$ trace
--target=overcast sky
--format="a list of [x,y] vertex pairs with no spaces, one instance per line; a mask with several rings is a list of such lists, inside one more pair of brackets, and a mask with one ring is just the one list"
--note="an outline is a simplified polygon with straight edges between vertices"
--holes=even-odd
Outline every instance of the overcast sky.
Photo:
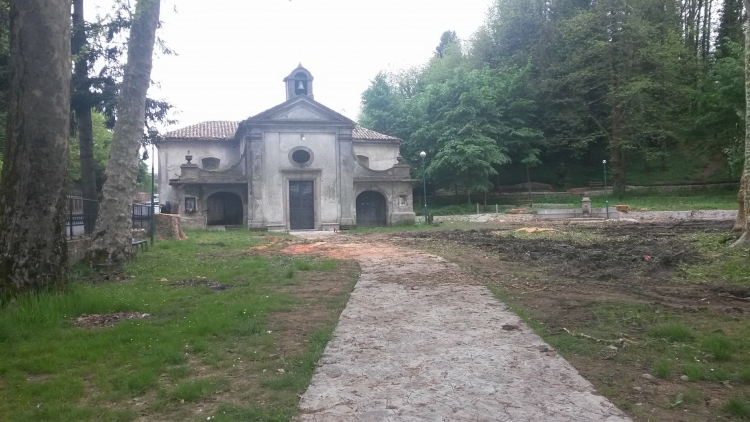
[[[152,78],[161,85],[148,93],[153,97],[166,99],[176,106],[179,123],[168,130],[208,120],[242,120],[284,101],[285,93],[282,81],[300,62],[314,75],[314,99],[355,120],[358,115],[361,94],[379,70],[396,70],[423,63],[431,57],[443,31],[454,29],[463,40],[469,39],[482,22],[492,0],[165,0],[162,9],[163,28],[158,35],[179,55],[156,58]],[[87,0],[87,21],[107,11],[112,0]]]

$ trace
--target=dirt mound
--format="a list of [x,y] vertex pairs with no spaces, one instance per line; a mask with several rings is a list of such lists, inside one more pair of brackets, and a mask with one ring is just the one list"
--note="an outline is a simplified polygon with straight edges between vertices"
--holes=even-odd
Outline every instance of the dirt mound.
[[137,319],[145,319],[150,317],[150,314],[137,312],[116,312],[118,313],[100,314],[85,314],[78,317],[75,321],[76,326],[89,329],[97,329],[101,328],[112,327],[117,323],[123,321]]
[[420,232],[402,233],[403,237],[432,239],[459,243],[497,254],[501,260],[531,263],[549,268],[551,273],[574,278],[590,278],[600,280],[615,280],[625,277],[648,276],[650,280],[668,278],[683,262],[694,262],[700,259],[692,244],[677,244],[669,241],[675,234],[684,233],[728,231],[726,222],[692,222],[679,224],[609,225],[600,227],[578,227],[577,230],[590,231],[604,236],[610,240],[587,243],[569,240],[542,238],[522,238],[498,235],[494,230],[459,230],[436,232]]

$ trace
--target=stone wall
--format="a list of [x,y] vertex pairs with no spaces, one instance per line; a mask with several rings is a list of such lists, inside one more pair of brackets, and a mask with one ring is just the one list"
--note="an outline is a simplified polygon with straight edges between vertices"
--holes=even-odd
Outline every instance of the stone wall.
[[85,257],[86,251],[91,244],[91,238],[87,236],[88,237],[81,237],[72,239],[68,239],[67,243],[69,264],[71,265],[80,261]]

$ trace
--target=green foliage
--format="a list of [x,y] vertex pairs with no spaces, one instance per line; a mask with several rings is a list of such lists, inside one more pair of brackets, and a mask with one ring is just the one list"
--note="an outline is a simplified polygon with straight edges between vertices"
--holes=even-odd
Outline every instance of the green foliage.
[[731,168],[733,175],[738,176],[741,172],[744,156],[745,126],[745,99],[744,50],[743,46],[727,39],[721,45],[721,53],[714,62],[701,82],[701,91],[697,99],[701,111],[696,122],[696,132],[707,141],[702,150],[714,154],[718,152],[726,155],[727,161]]
[[[63,292],[24,296],[0,310],[0,405],[3,421],[64,421],[135,420],[132,397],[148,396],[149,407],[136,408],[159,420],[189,420],[192,416],[169,414],[178,410],[180,400],[191,402],[212,401],[217,392],[226,395],[231,381],[244,373],[263,374],[268,368],[268,377],[283,379],[275,374],[277,368],[285,368],[284,383],[264,388],[258,380],[248,393],[265,396],[270,409],[255,409],[256,420],[289,420],[296,412],[299,396],[307,386],[348,294],[324,297],[331,306],[331,315],[299,352],[274,359],[269,357],[279,353],[277,328],[269,327],[269,314],[289,311],[304,301],[281,289],[291,262],[287,256],[246,256],[247,248],[264,244],[264,236],[247,232],[188,232],[190,240],[158,242],[155,248],[139,253],[138,260],[125,267],[122,281],[106,281],[86,267],[75,267],[71,285]],[[151,318],[129,320],[98,329],[84,329],[73,324],[81,314],[101,314],[122,311],[148,312]],[[204,277],[232,288],[215,292],[205,286],[172,286],[176,282]],[[333,270],[338,265],[335,261],[321,260],[314,263],[312,270]],[[240,391],[248,385],[243,381]]]
[[[109,158],[112,136],[112,132],[106,126],[106,118],[103,114],[94,112],[92,115],[94,142],[94,158],[97,164],[96,170],[97,186],[101,188],[103,181],[106,164]],[[69,158],[68,176],[69,184],[73,187],[79,186],[81,177],[81,168],[79,146],[79,141],[76,139],[71,139],[69,146],[70,153]]]
[[543,138],[541,132],[532,128],[530,124],[535,107],[533,102],[526,97],[526,85],[531,66],[520,67],[510,66],[499,71],[487,67],[470,69],[458,43],[448,43],[442,53],[434,57],[426,67],[417,73],[394,75],[379,74],[362,97],[362,113],[360,123],[371,128],[400,136],[406,141],[402,148],[405,156],[418,168],[418,153],[423,150],[428,153],[427,177],[435,187],[452,187],[457,184],[472,192],[486,192],[492,187],[491,178],[497,174],[496,168],[511,161],[514,154],[530,163],[538,163],[538,150],[532,146]]
[[735,347],[731,340],[722,334],[718,333],[714,333],[704,338],[701,342],[701,349],[708,353],[717,361],[727,361],[731,360],[735,349]]
[[[601,159],[609,159],[611,181],[619,191],[628,183],[658,184],[736,178],[742,157],[740,152],[744,130],[744,101],[741,17],[741,0],[724,0],[718,40],[705,9],[708,2],[676,2],[668,0],[606,0],[594,2],[583,0],[495,0],[484,23],[464,49],[450,30],[443,34],[435,55],[422,66],[399,73],[380,73],[362,96],[361,125],[405,139],[401,153],[417,168],[419,151],[428,151],[428,182],[433,190],[457,184],[469,191],[483,191],[499,184],[514,184],[539,177],[559,187],[586,186],[590,180],[601,180]],[[732,165],[732,172],[725,171],[727,161]]]
[[687,363],[683,368],[683,373],[687,376],[689,380],[694,382],[705,379],[705,371],[703,367],[700,363]]
[[664,379],[668,378],[672,374],[673,368],[673,361],[669,359],[663,359],[658,361],[657,361],[654,367],[654,371],[657,377]]
[[733,398],[728,401],[724,406],[724,410],[734,416],[743,419],[750,419],[750,402],[743,399]]
[[664,324],[657,326],[653,326],[648,329],[649,334],[655,337],[664,339],[671,342],[684,342],[693,338],[694,336],[693,332],[687,327],[678,323],[670,323],[668,324]]

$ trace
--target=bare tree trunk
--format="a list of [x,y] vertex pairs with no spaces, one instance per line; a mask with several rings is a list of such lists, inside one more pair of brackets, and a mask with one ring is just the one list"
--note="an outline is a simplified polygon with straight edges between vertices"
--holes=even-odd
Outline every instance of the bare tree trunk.
[[[742,196],[744,200],[744,207],[739,207],[737,223],[743,223],[742,237],[732,246],[743,246],[750,245],[750,220],[747,215],[750,210],[750,113],[750,17],[745,23],[745,81],[746,111],[745,126],[746,124],[743,173],[739,196]],[[743,0],[746,9],[750,12],[750,0]]]
[[0,300],[4,300],[26,291],[38,291],[63,285],[67,271],[67,250],[65,234],[66,196],[70,108],[71,61],[70,56],[70,0],[13,0],[10,6],[10,90],[4,162],[0,184]]
[[747,216],[745,210],[745,197],[748,193],[747,191],[750,186],[750,174],[744,173],[741,179],[739,191],[737,197],[738,205],[738,209],[737,218],[734,225],[732,232],[743,232],[746,224],[746,220]]
[[[84,15],[84,0],[73,0],[73,8],[72,21],[73,25],[72,48],[75,62],[73,80],[73,107],[76,119],[77,132],[79,143],[79,151],[81,170],[81,184],[84,212],[85,216],[95,216],[98,211],[98,195],[96,183],[96,164],[94,156],[94,142],[90,96],[89,70],[88,57],[84,48],[87,44]],[[93,233],[94,220],[90,218],[84,218],[85,233]]]
[[159,22],[160,0],[138,0],[128,42],[128,60],[124,70],[123,82],[118,99],[118,117],[113,136],[110,157],[106,169],[106,180],[103,190],[103,198],[92,244],[87,253],[87,259],[92,263],[98,265],[118,265],[126,261],[131,252],[132,200],[135,192],[138,167],[137,157],[142,138],[145,119],[145,104],[147,91],[149,87],[156,30]]

